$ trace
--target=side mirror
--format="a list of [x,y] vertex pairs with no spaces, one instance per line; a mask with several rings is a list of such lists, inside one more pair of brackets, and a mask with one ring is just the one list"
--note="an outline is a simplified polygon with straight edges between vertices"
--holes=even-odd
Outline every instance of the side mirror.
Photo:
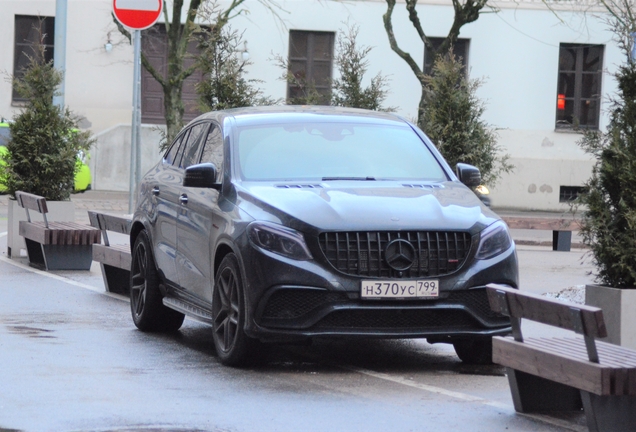
[[222,184],[216,183],[217,171],[216,166],[212,163],[203,163],[201,164],[193,165],[185,169],[185,176],[183,180],[183,187],[208,188],[212,188],[220,190]]
[[456,170],[457,176],[462,183],[471,188],[475,188],[481,184],[481,175],[479,169],[474,166],[467,164],[461,163],[456,164]]

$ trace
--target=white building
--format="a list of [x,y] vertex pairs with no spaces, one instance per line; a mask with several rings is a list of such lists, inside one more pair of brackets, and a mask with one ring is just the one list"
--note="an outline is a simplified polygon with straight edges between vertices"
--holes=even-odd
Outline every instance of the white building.
[[[604,22],[578,2],[557,2],[549,9],[542,0],[513,0],[492,2],[498,13],[483,13],[476,22],[464,26],[461,31],[471,79],[482,77],[486,80],[478,92],[487,105],[485,120],[499,129],[500,142],[516,167],[513,173],[504,177],[492,192],[493,206],[498,207],[545,210],[566,210],[568,205],[564,200],[590,176],[592,161],[575,144],[582,136],[570,128],[573,121],[593,129],[604,129],[607,123],[607,98],[615,93],[616,85],[611,75],[624,60]],[[380,71],[391,78],[388,105],[398,107],[398,113],[410,119],[415,119],[421,89],[411,70],[390,48],[382,21],[386,8],[385,0],[277,0],[281,7],[276,17],[257,0],[246,0],[244,6],[249,12],[230,21],[232,28],[242,31],[251,60],[250,77],[261,79],[264,93],[274,98],[286,98],[288,90],[280,69],[271,59],[278,54],[288,59],[291,41],[308,52],[304,64],[324,65],[312,52],[312,47],[331,43],[339,30],[345,29],[347,22],[359,25],[358,43],[374,47],[369,56],[369,79]],[[84,124],[98,137],[99,142],[92,152],[93,188],[105,190],[127,190],[132,97],[133,49],[118,33],[111,17],[112,0],[68,0],[65,102],[75,113],[85,118]],[[54,18],[56,0],[0,0],[0,70],[11,74],[19,63],[28,29],[36,16]],[[150,167],[158,158],[156,123],[161,121],[161,94],[146,76],[143,87],[143,167]],[[450,28],[453,12],[451,0],[420,0],[417,10],[427,36],[444,37]],[[392,24],[400,47],[424,64],[424,48],[405,11],[403,0],[398,0]],[[20,107],[7,80],[0,82],[0,115],[10,119]],[[312,40],[306,47],[303,40]]]

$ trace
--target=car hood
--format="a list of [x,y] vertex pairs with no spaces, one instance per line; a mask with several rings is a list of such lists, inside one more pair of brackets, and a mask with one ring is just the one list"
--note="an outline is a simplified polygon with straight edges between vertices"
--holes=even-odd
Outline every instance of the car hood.
[[244,182],[237,186],[237,205],[256,220],[267,220],[304,230],[311,227],[319,231],[398,230],[461,230],[476,233],[500,218],[484,206],[471,190],[458,182],[427,184],[406,184],[395,182],[359,181],[339,181],[310,184],[288,184],[253,182]]

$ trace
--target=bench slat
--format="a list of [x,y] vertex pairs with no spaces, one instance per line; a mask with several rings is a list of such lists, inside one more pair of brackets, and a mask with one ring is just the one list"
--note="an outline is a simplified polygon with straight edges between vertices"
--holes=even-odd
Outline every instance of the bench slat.
[[111,266],[124,269],[130,269],[132,260],[131,253],[129,245],[113,245],[107,246],[100,244],[93,244],[93,260]]
[[572,219],[556,218],[524,217],[504,216],[502,218],[511,229],[531,229],[542,230],[565,231],[576,231],[580,229],[579,223]]
[[531,346],[526,343],[517,342],[510,338],[496,337],[493,340],[493,361],[507,367],[544,378],[599,395],[610,395],[612,390],[612,368],[604,365],[590,362],[584,362],[553,353],[546,349],[540,349],[535,346]]
[[[612,349],[612,344],[596,341],[597,347],[601,360],[602,364],[612,365],[622,367],[631,367],[636,368],[636,359],[635,352],[625,350],[622,354]],[[559,349],[568,350],[572,353],[580,354],[582,359],[587,359],[587,352],[583,340],[572,338],[539,338],[538,340],[545,344],[552,345]],[[532,341],[536,339],[532,338],[527,341]]]
[[126,215],[122,215],[103,213],[92,211],[88,211],[89,219],[92,226],[102,230],[111,231],[124,234],[130,234],[130,232],[132,221],[130,217]]
[[48,213],[48,208],[44,197],[33,194],[28,193],[21,191],[15,191],[16,200],[21,207],[36,211],[40,213]]
[[49,223],[49,228],[46,228],[43,222],[35,222],[19,221],[19,234],[24,237],[44,245],[88,245],[101,242],[100,234],[100,230],[95,228],[79,224],[73,223],[53,222]]
[[[565,302],[551,299],[499,285],[489,283],[487,290],[490,306],[493,311],[517,318],[523,318],[558,327],[575,331],[590,337],[599,338],[606,337],[607,333],[601,309],[595,307]],[[572,310],[580,311],[584,329],[579,329]],[[505,293],[506,301],[501,293]]]
[[[588,361],[582,340],[563,338],[546,339],[542,338],[530,338],[521,343],[526,350],[555,358],[566,359],[571,362],[583,365],[587,364],[599,366],[600,365]],[[610,371],[609,387],[608,394],[615,395],[636,395],[636,367],[633,360],[629,362],[604,359],[608,361],[601,362],[600,366]],[[533,364],[537,369],[533,372],[521,369],[520,370],[552,380],[559,381],[551,376],[545,376],[546,372],[555,372],[545,369],[554,366],[549,366],[545,363],[534,364],[535,358],[526,356],[523,360],[517,359],[529,367]],[[561,382],[582,390],[583,381],[592,377],[596,373],[600,373],[600,369],[590,369],[587,376],[578,377],[574,374],[568,378],[569,382]],[[528,354],[518,349],[510,348],[507,355],[517,357]],[[502,365],[520,369],[506,363],[504,359],[499,358]],[[505,337],[505,342],[511,342],[520,343]],[[603,347],[598,352],[603,356]]]

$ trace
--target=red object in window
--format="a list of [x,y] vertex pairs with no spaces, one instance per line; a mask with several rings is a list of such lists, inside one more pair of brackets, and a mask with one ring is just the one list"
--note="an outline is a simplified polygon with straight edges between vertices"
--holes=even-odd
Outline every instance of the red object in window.
[[565,95],[563,94],[558,94],[557,103],[557,109],[560,110],[565,110]]

